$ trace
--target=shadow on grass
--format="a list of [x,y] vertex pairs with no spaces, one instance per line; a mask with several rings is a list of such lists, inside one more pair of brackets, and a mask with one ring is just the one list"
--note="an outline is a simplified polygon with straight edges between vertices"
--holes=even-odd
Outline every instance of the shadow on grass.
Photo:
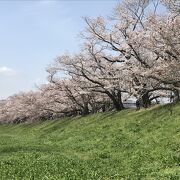
[[31,153],[35,152],[44,153],[57,153],[61,151],[59,150],[58,152],[57,147],[55,150],[55,147],[51,146],[43,145],[45,146],[41,145],[43,146],[11,146],[3,148],[0,151],[0,156],[3,155],[9,155],[13,153],[17,153],[24,152],[22,153],[26,152],[27,154],[27,152]]

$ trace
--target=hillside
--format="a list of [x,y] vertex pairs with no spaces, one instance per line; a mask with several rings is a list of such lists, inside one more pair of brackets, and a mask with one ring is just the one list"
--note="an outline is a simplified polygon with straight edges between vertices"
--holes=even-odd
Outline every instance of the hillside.
[[127,110],[120,112],[112,112],[90,115],[86,117],[66,118],[67,119],[49,121],[30,124],[8,125],[0,125],[0,179],[4,180],[15,179],[51,179],[55,180],[64,179],[82,179],[86,180],[91,179],[157,179],[180,179],[180,173],[180,104],[174,106],[170,105],[156,107],[146,110]]

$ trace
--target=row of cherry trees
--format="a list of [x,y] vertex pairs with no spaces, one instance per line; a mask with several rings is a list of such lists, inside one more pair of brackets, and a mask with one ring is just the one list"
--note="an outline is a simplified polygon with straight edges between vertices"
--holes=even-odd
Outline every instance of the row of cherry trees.
[[42,120],[64,116],[93,113],[100,111],[119,110],[124,110],[123,102],[131,97],[135,99],[137,106],[149,107],[152,101],[158,98],[169,97],[175,101],[179,101],[180,83],[180,4],[178,0],[125,0],[116,6],[111,17],[84,18],[86,25],[85,30],[80,35],[84,42],[81,47],[81,51],[76,54],[67,53],[58,57],[47,69],[49,83],[40,86],[36,92],[21,93],[10,97],[5,100],[0,102],[0,122],[19,122],[33,120]]

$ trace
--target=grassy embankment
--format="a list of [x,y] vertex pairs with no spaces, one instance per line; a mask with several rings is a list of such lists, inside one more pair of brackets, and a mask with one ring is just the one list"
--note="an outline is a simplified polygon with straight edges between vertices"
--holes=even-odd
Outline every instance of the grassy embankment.
[[49,121],[30,124],[8,125],[0,125],[0,179],[4,180],[21,179],[50,179],[54,180],[67,179],[71,180],[76,179],[92,180],[101,179],[180,179],[180,104],[173,106],[169,105],[151,108],[151,109],[138,111],[134,110],[127,110],[120,112],[112,112],[95,114],[84,117],[68,118],[60,120]]

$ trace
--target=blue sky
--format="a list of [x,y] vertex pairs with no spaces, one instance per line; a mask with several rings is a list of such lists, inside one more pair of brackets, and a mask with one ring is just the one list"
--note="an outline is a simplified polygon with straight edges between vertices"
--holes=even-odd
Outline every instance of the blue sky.
[[77,34],[85,27],[85,23],[83,22],[82,17],[87,16],[94,17],[100,15],[109,15],[112,13],[112,9],[119,0],[79,0],[61,0],[57,1],[47,0],[38,1],[34,0],[30,1],[26,0],[13,1],[9,0],[10,1],[0,0],[0,22],[1,26],[0,31],[0,99],[19,92],[34,89],[36,83],[38,84],[46,81],[47,74],[44,69],[59,55],[66,51],[73,52],[78,51],[79,40]]

